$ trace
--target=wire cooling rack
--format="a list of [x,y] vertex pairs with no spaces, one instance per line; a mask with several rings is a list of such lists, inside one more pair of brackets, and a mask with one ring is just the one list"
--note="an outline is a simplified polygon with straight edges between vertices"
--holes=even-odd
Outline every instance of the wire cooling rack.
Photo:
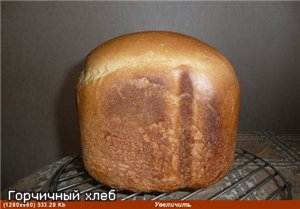
[[[292,199],[291,188],[290,183],[270,164],[261,158],[240,148],[236,148],[234,165],[225,177],[216,183],[205,189],[191,190],[182,190],[171,193],[135,193],[128,191],[117,191],[116,195],[117,199],[124,200],[180,200],[214,200],[219,199],[224,200],[242,200],[246,199],[251,200],[288,199]],[[53,178],[51,183],[51,187],[50,191],[55,192],[70,192],[76,189],[80,191],[81,196],[83,199],[85,193],[90,192],[108,192],[111,188],[97,181],[88,174],[84,167],[82,160],[81,155],[78,155],[62,166]]]

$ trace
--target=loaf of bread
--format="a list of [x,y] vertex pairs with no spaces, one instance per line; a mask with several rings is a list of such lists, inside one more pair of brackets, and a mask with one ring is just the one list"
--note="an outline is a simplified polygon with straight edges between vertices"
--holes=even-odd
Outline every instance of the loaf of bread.
[[225,176],[232,164],[234,155],[240,99],[240,93],[239,84],[231,64],[220,52],[208,45],[194,38],[177,33],[152,31],[135,33],[121,36],[106,42],[92,51],[88,56],[77,86],[77,100],[83,160],[87,170],[94,178],[107,185],[122,190],[145,192],[157,191],[162,192],[169,192],[184,188],[200,188],[207,187]]

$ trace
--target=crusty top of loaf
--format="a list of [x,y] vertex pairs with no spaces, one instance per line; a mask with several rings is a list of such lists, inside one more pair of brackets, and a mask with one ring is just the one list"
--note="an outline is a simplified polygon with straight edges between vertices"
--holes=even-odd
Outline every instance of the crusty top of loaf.
[[219,71],[217,72],[209,72],[219,74],[222,69],[233,72],[231,65],[222,54],[212,47],[203,42],[189,36],[173,32],[155,31],[150,31],[148,32],[141,32],[133,33],[121,36],[108,41],[94,49],[87,57],[84,69],[79,79],[78,85],[86,84],[90,81],[101,78],[119,69],[130,67],[138,67],[152,65],[152,64],[171,67],[175,67],[181,65],[191,66],[200,70],[209,71]]

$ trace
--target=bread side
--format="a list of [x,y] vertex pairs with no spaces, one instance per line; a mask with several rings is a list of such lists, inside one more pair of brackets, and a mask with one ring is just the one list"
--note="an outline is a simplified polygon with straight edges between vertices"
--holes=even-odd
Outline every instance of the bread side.
[[[86,168],[91,175],[98,180],[112,187],[134,191],[148,192],[153,191],[167,192],[174,191],[180,188],[199,188],[208,186],[223,177],[227,172],[233,161],[239,106],[239,86],[232,68],[228,61],[214,49],[195,40],[187,37],[175,34],[156,33],[144,34],[140,37],[128,36],[108,42],[108,45],[97,49],[89,55],[85,69],[78,84],[77,97],[83,159]],[[134,45],[147,44],[151,39],[154,43],[156,39],[168,46],[167,52],[159,48],[157,44],[144,45],[143,52],[137,52]],[[105,62],[103,57],[108,50],[124,44],[124,48],[120,47],[116,56],[110,59],[108,55]],[[131,47],[126,47],[129,40],[124,41],[123,38],[132,40]],[[173,36],[182,43],[174,42]],[[180,44],[193,42],[190,46]],[[195,41],[202,46],[197,47]],[[167,42],[171,38],[173,42]],[[148,54],[153,52],[152,57]]]

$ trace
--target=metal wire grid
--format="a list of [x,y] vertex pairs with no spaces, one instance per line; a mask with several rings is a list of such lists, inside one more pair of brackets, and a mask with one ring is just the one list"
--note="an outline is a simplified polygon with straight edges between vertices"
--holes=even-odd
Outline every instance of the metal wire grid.
[[[122,191],[116,190],[117,199],[124,200],[168,200],[172,199],[181,200],[192,200],[199,199],[203,200],[207,199],[210,200],[223,199],[236,200],[253,199],[257,200],[270,199],[292,199],[291,188],[290,183],[270,164],[261,158],[240,148],[236,148],[234,165],[233,167],[224,178],[208,188],[195,190],[182,190],[171,193],[134,193],[127,191]],[[55,192],[69,192],[78,189],[83,198],[85,193],[94,191],[101,192],[108,192],[111,188],[97,181],[89,175],[85,169],[80,155],[78,155],[62,166],[53,178],[51,183],[51,187],[50,191]]]

